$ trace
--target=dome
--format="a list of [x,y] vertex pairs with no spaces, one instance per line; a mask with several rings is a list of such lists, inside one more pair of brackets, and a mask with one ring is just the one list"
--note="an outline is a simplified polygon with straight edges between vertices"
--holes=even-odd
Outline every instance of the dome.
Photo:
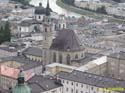
[[12,93],[31,93],[31,89],[25,84],[22,86],[17,86],[12,89]]
[[35,10],[35,14],[46,14],[46,9],[45,9],[42,7],[37,7]]
[[25,82],[25,78],[24,74],[22,70],[20,70],[20,73],[18,75],[18,80],[17,78],[18,82],[17,85],[9,91],[11,91],[11,93],[31,93],[31,91],[30,86],[29,88]]
[[53,11],[52,10],[49,6],[49,2],[48,1],[47,6],[45,9],[42,5],[42,3],[39,3],[39,7],[36,7],[35,12],[35,14],[42,15],[44,14],[48,16],[51,14],[49,13]]

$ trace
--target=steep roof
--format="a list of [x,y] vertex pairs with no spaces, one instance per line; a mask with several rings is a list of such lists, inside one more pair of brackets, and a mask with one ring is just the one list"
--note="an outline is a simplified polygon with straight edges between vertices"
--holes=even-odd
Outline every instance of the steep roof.
[[62,51],[68,51],[66,50],[73,51],[79,51],[84,49],[81,43],[73,30],[68,29],[65,29],[61,30],[58,34],[58,36],[54,39],[52,44],[50,48],[50,49]]

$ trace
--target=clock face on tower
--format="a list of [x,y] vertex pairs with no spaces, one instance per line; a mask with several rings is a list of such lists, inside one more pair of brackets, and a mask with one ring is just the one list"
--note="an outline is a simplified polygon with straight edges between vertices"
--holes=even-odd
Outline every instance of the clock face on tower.
[[24,83],[25,82],[24,77],[20,77],[19,79],[18,77],[18,83],[21,84],[19,83]]

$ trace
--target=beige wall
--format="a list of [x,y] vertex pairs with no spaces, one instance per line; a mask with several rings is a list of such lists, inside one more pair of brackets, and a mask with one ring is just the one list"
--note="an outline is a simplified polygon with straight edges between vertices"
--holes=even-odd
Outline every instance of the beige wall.
[[88,72],[97,74],[110,77],[114,78],[119,79],[125,80],[125,60],[124,59],[114,58],[116,57],[112,58],[114,57],[108,57],[108,62],[105,63],[101,65],[91,69],[86,72]]
[[9,87],[12,87],[16,85],[17,80],[4,76],[0,75],[0,88],[7,89],[9,89]]

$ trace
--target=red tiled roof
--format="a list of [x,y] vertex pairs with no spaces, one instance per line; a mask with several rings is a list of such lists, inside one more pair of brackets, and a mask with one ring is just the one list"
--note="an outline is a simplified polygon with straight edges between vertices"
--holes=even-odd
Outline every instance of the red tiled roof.
[[[17,79],[18,75],[18,73],[21,71],[18,69],[12,68],[5,66],[0,66],[0,74],[6,76]],[[25,81],[29,80],[33,75],[33,74],[27,71],[24,71],[25,77]]]

